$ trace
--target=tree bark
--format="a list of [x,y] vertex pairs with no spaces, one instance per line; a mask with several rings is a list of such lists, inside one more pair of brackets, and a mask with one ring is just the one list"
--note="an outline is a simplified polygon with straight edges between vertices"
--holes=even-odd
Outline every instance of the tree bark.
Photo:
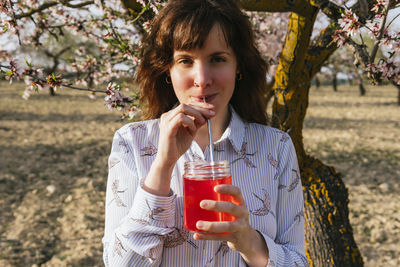
[[311,34],[318,9],[310,6],[306,17],[292,13],[289,20],[288,31],[277,71],[275,75],[275,100],[273,106],[273,116],[272,121],[274,126],[286,131],[290,134],[295,145],[301,171],[305,203],[306,233],[306,252],[310,266],[363,266],[362,258],[353,236],[353,232],[348,217],[348,194],[341,176],[331,167],[325,165],[318,160],[306,155],[303,143],[302,128],[308,104],[308,97],[311,81],[315,74],[319,71],[322,64],[336,49],[336,45],[331,41],[332,29],[327,28],[317,37],[315,42],[310,45]]
[[392,83],[398,90],[398,94],[397,103],[400,107],[400,85],[395,83],[396,82],[392,82]]
[[337,89],[337,73],[335,72],[333,72],[332,81],[333,91],[335,92],[339,91]]

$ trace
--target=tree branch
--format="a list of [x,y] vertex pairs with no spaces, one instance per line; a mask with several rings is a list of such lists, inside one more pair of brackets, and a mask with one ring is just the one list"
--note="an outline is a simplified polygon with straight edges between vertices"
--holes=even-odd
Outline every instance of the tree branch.
[[[96,93],[107,93],[107,90],[96,89],[88,88],[82,88],[73,86],[70,84],[66,84],[62,83],[61,86],[76,90],[84,91],[88,91]],[[39,81],[45,84],[47,84],[47,80],[44,79],[32,74],[24,74],[26,75],[33,78],[35,81]],[[0,64],[0,68],[12,69],[11,68],[11,67]]]
[[68,7],[73,8],[79,8],[92,4],[94,4],[94,1],[92,0],[93,1],[89,1],[78,4],[72,4],[68,3],[71,1],[61,1],[63,2],[58,1],[48,2],[43,4],[37,8],[36,9],[32,9],[29,11],[25,13],[20,13],[22,14],[15,15],[15,19],[20,19],[25,17],[29,17],[36,13],[41,12],[53,6],[55,6],[61,4]]
[[336,29],[333,23],[324,29],[320,33],[312,42],[307,52],[306,63],[310,77],[314,77],[320,70],[322,66],[331,55],[336,51],[337,47],[336,43],[333,41],[332,36]]
[[238,0],[242,8],[249,11],[253,11],[276,12],[294,12],[302,16],[306,16],[310,6],[306,4],[306,1],[302,0]]
[[345,9],[328,0],[309,0],[309,4],[318,8],[328,17],[333,20],[337,20],[337,19],[341,18],[341,12]]
[[373,63],[375,59],[379,46],[380,41],[382,38],[385,30],[385,26],[387,17],[389,11],[390,3],[391,5],[391,0],[389,0],[385,8],[379,31],[379,35],[377,37],[373,48],[371,54],[370,62]]

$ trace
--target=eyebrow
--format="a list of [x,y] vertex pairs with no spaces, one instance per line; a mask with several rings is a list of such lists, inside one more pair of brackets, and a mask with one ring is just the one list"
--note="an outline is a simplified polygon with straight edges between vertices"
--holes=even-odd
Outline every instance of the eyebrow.
[[[213,53],[209,56],[227,55],[229,56],[232,54],[227,51],[218,51]],[[181,56],[185,56],[189,55],[190,57],[190,51],[177,51],[175,52],[178,54],[174,55],[174,57]]]

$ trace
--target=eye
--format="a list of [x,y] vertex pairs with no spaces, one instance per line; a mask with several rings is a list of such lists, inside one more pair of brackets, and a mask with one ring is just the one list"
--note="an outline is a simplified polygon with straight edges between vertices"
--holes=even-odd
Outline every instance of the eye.
[[176,62],[181,65],[190,65],[192,64],[192,60],[187,58],[180,58],[182,59],[178,59]]
[[211,62],[216,63],[226,62],[226,58],[222,56],[214,56],[213,58],[212,56]]

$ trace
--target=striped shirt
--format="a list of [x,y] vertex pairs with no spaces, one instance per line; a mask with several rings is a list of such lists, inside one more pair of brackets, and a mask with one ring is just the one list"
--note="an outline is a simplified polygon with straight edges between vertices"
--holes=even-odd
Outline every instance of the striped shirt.
[[[124,126],[115,133],[109,160],[109,171],[106,195],[106,204],[105,233],[103,238],[104,250],[103,258],[106,266],[140,266],[193,267],[216,266],[220,267],[247,266],[239,253],[229,248],[226,242],[194,240],[191,234],[183,226],[183,193],[182,178],[185,162],[201,159],[209,160],[208,146],[203,152],[194,140],[189,149],[179,158],[172,172],[171,194],[167,197],[153,195],[143,190],[141,185],[148,172],[157,152],[159,132],[159,119],[147,121],[130,123]],[[221,138],[214,145],[214,160],[229,160],[232,177],[232,184],[240,188],[250,215],[249,224],[263,236],[269,250],[269,266],[308,266],[304,245],[304,209],[302,189],[296,154],[291,139],[286,133],[274,128],[254,123],[245,123],[231,107],[231,121]]]

